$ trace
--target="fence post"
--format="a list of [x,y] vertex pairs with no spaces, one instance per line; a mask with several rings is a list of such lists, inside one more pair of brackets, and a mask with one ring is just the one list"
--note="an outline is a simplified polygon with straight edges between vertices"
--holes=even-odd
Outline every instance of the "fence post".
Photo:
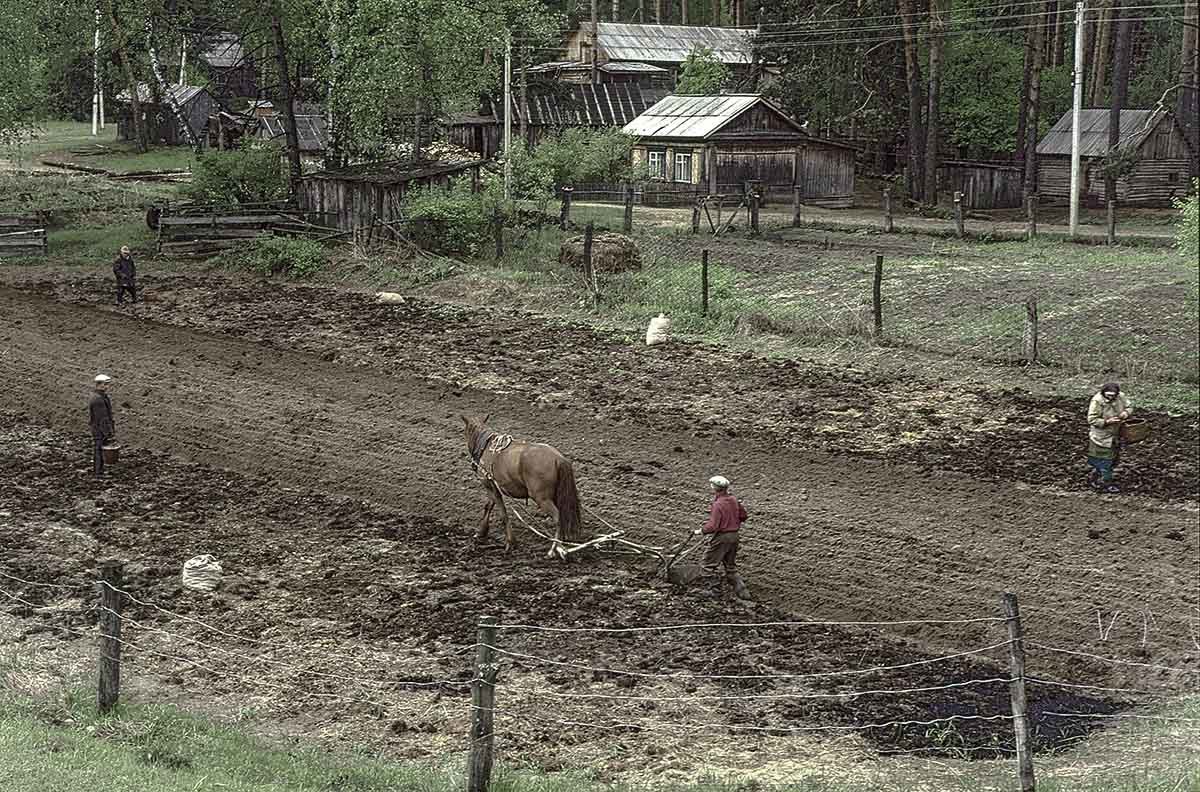
[[802,188],[798,186],[793,188],[793,210],[792,227],[800,227],[801,223],[802,203],[801,204],[802,194]]
[[1106,245],[1111,246],[1116,245],[1116,215],[1117,203],[1115,199],[1106,202]]
[[503,235],[503,222],[502,215],[498,207],[493,210],[493,228],[495,247],[495,255],[497,260],[502,259],[504,254]]
[[1025,301],[1026,314],[1023,339],[1025,359],[1028,364],[1032,365],[1038,361],[1039,348],[1038,325],[1038,312],[1036,296],[1031,296]]
[[599,295],[598,276],[593,263],[593,251],[594,221],[589,221],[585,228],[583,252],[585,277],[587,281],[588,287],[592,294],[593,307],[599,307]]
[[121,613],[122,598],[120,593],[123,563],[116,560],[101,561],[99,568],[100,581],[98,585],[100,597],[99,629],[100,635],[98,702],[99,713],[104,714],[111,712],[118,703],[120,688],[121,636]]
[[962,200],[962,193],[956,190],[953,195],[954,217],[957,237],[961,238],[965,236],[964,226]]
[[634,188],[632,184],[627,183],[624,187],[624,216],[623,231],[627,234],[631,234],[633,227],[633,218]]
[[891,233],[894,231],[892,201],[892,190],[886,187],[883,192],[884,228],[885,233]]
[[1010,691],[1021,792],[1035,792],[1035,782],[1027,712],[1022,625],[1020,619],[1018,599],[1015,594],[1006,592],[1002,595],[1010,642],[1010,654],[1011,674]]
[[700,199],[697,199],[693,206],[692,217],[692,234],[698,234],[700,226]]
[[701,274],[701,289],[702,315],[707,317],[709,304],[709,249],[702,249]]
[[498,670],[495,651],[496,621],[495,617],[484,617],[479,621],[475,677],[472,682],[471,719],[468,792],[487,792],[489,786],[494,754],[494,724],[495,682]]
[[1026,201],[1027,219],[1027,239],[1031,240],[1037,237],[1038,196],[1031,192],[1027,197]]
[[760,195],[756,188],[752,190],[749,195],[749,207],[751,232],[755,234],[759,233],[759,219]]
[[883,269],[883,262],[884,258],[882,254],[877,254],[875,258],[875,266],[873,284],[872,302],[873,308],[874,332],[876,337],[881,336],[883,327],[882,320],[881,288]]
[[560,214],[560,229],[565,231],[569,225],[571,205],[572,187],[562,187],[562,204]]

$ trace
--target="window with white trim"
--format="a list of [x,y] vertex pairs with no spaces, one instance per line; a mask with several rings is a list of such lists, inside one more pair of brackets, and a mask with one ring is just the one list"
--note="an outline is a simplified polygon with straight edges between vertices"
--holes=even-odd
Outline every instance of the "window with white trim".
[[665,152],[661,151],[649,151],[647,155],[648,174],[651,179],[666,179],[665,160]]
[[693,173],[692,169],[693,157],[692,153],[686,153],[676,152],[674,156],[674,182],[692,183],[693,179],[692,177]]

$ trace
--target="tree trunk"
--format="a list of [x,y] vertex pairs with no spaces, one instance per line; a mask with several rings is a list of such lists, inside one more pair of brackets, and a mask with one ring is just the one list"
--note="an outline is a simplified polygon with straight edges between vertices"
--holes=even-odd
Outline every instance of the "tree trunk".
[[133,126],[135,147],[139,153],[145,153],[148,145],[148,139],[139,91],[139,86],[129,59],[127,55],[128,39],[117,17],[115,0],[108,0],[107,5],[108,17],[113,30],[115,46],[114,50],[130,92],[131,121]]
[[712,0],[712,26],[721,26],[722,22],[722,0]]
[[527,86],[526,63],[527,59],[523,49],[519,51],[521,59],[521,68],[519,74],[519,91],[520,111],[517,116],[518,126],[518,133],[522,148],[529,148],[530,142],[527,137],[527,116],[529,111]]
[[680,24],[687,26],[689,23],[688,0],[680,0]]
[[200,141],[188,122],[178,102],[176,94],[171,90],[164,76],[154,39],[153,20],[147,19],[145,26],[147,37],[149,59],[153,75],[163,99],[174,117],[179,129],[187,141],[189,146],[198,154],[201,149]]
[[924,195],[924,128],[922,124],[922,114],[924,105],[917,35],[917,0],[899,0],[904,42],[908,101],[908,119],[907,142],[909,171],[908,176],[909,199],[920,202]]
[[1067,0],[1063,0],[1059,5],[1054,28],[1054,43],[1052,59],[1052,67],[1061,67],[1066,61],[1067,23],[1068,19],[1066,12],[1073,9]]
[[654,4],[655,24],[664,24],[664,5],[663,0],[655,0]]
[[1046,34],[1045,17],[1046,3],[1042,3],[1032,8],[1038,16],[1032,17],[1034,38],[1032,46],[1032,58],[1028,97],[1026,140],[1025,147],[1026,152],[1023,185],[1023,194],[1026,199],[1037,191],[1037,158],[1036,149],[1039,137],[1040,85],[1044,39]]
[[613,22],[620,22],[620,0],[612,0],[611,5],[611,18]]
[[945,31],[947,15],[949,11],[949,0],[931,0],[930,28],[928,110],[926,121],[926,137],[924,177],[925,181],[924,196],[925,203],[936,205],[938,200],[937,187],[937,178],[940,161],[939,141],[940,131],[940,97],[943,61],[946,42]]
[[[1113,7],[1114,18],[1121,20],[1115,23],[1115,37],[1112,64],[1112,82],[1109,118],[1108,150],[1110,159],[1115,153],[1120,139],[1120,114],[1124,104],[1128,87],[1130,51],[1129,42],[1131,25],[1128,17],[1134,9],[1124,9],[1118,0]],[[1107,206],[1114,206],[1117,198],[1117,178],[1110,168],[1105,169],[1105,198]],[[1110,209],[1109,218],[1115,214]]]
[[271,6],[271,24],[274,40],[276,62],[279,75],[279,103],[283,112],[285,137],[289,169],[289,194],[294,195],[298,187],[298,183],[302,175],[302,167],[294,105],[294,100],[283,28],[279,0],[275,0]]
[[1112,14],[1111,3],[1102,1],[1103,5],[1098,11],[1099,16],[1096,23],[1097,29],[1095,37],[1095,50],[1093,54],[1090,88],[1088,95],[1088,106],[1093,107],[1099,106],[1103,99],[1111,47],[1112,29]]
[[1018,121],[1015,144],[1014,157],[1016,161],[1023,162],[1026,154],[1026,145],[1028,114],[1028,98],[1032,71],[1033,54],[1032,48],[1034,33],[1033,28],[1026,29],[1022,84],[1019,100]]
[[1196,0],[1186,0],[1183,15],[1185,24],[1182,33],[1181,64],[1177,82],[1182,86],[1176,96],[1175,115],[1191,145],[1192,157],[1192,177],[1196,176],[1200,167],[1200,36],[1198,12],[1200,5]]
[[323,159],[325,169],[338,169],[345,165],[341,125],[343,120],[337,106],[339,94],[338,76],[341,60],[341,47],[339,22],[346,11],[338,0],[332,0],[325,6],[328,13],[329,31],[328,35],[330,63],[329,69],[328,98],[326,105],[327,141]]

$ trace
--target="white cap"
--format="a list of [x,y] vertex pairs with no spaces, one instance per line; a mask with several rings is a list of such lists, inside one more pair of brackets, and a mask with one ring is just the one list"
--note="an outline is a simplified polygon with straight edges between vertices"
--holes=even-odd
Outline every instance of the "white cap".
[[105,374],[99,374],[95,376],[94,381],[96,383],[103,383],[111,381],[112,378]]
[[720,475],[715,475],[709,479],[709,483],[713,488],[720,489],[724,489],[728,488],[730,483],[728,479]]

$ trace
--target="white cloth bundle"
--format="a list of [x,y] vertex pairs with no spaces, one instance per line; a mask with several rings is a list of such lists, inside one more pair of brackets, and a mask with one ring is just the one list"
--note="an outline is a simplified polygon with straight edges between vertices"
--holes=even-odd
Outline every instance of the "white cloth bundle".
[[669,339],[669,335],[671,320],[663,314],[661,312],[658,316],[650,320],[646,335],[646,345],[665,344]]
[[222,566],[212,555],[202,555],[190,559],[183,565],[182,581],[185,588],[201,591],[213,591],[221,584]]

